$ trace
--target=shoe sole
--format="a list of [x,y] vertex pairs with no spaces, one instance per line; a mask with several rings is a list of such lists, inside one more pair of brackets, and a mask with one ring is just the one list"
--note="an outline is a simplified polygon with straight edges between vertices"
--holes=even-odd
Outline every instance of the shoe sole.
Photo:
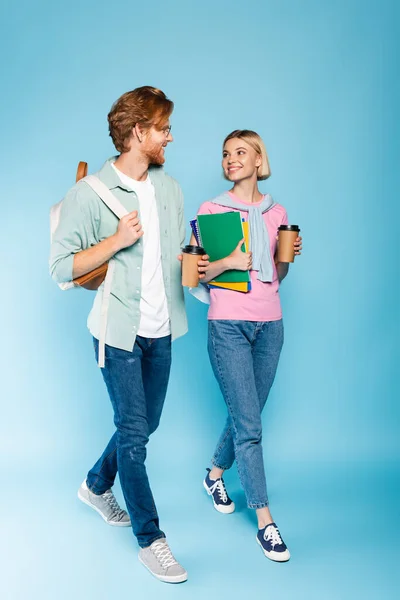
[[174,584],[181,583],[187,581],[188,577],[187,573],[181,575],[173,576],[165,576],[159,575],[153,572],[146,564],[141,558],[138,554],[138,559],[145,568],[156,578],[160,581],[162,582]]
[[213,503],[215,509],[222,514],[230,514],[234,512],[235,510],[235,505],[232,501],[232,504],[228,507],[221,506],[223,507],[221,507],[215,503],[214,499],[211,492],[210,492],[206,482],[207,481],[203,480],[203,484],[204,488],[209,496],[211,496]]
[[80,490],[79,490],[77,494],[78,498],[84,503],[96,511],[108,525],[112,526],[121,527],[129,527],[131,526],[131,522],[114,522],[107,520],[107,519],[101,511],[88,500],[81,495]]
[[[275,562],[285,562],[289,561],[290,557],[290,554],[288,550],[283,553],[273,552],[267,552],[263,547],[257,536],[256,535],[256,540],[258,544],[261,548],[265,556],[269,559]],[[281,556],[281,554],[283,555],[285,556]]]

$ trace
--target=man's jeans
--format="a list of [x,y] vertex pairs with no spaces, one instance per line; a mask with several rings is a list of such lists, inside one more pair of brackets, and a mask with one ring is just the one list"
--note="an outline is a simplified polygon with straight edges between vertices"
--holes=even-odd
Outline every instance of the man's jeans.
[[242,486],[245,492],[248,506],[255,509],[268,506],[268,499],[262,448],[262,430],[261,413],[274,380],[283,343],[283,321],[257,322],[233,320],[209,320],[209,328],[208,349],[212,367],[227,406],[229,415],[212,460],[215,466],[225,470],[230,468],[236,458],[237,467]]
[[[148,547],[153,541],[166,536],[159,528],[159,521],[145,466],[146,448],[149,437],[158,427],[166,394],[171,364],[171,336],[155,339],[150,339],[137,336],[133,350],[129,352],[106,345],[105,356],[105,367],[102,372],[114,410],[114,420],[117,430],[101,457],[87,475],[87,486],[96,494],[101,494],[111,488],[118,470],[123,493],[132,524],[132,528],[140,547]],[[96,359],[98,358],[98,341],[94,339]]]

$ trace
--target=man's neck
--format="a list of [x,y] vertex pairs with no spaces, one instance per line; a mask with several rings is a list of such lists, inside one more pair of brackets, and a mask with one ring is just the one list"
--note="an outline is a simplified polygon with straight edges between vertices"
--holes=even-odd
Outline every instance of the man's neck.
[[129,152],[123,153],[117,158],[114,164],[117,169],[129,177],[137,181],[145,181],[148,175],[149,162],[145,157],[134,149],[131,149]]

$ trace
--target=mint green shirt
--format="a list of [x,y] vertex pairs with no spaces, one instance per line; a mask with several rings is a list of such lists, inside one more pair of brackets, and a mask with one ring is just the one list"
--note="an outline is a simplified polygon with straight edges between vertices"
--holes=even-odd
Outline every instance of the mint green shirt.
[[[71,281],[73,277],[73,261],[75,253],[88,248],[113,235],[118,228],[118,219],[106,206],[89,185],[83,181],[77,183],[67,194],[62,203],[59,223],[51,243],[50,266],[51,277],[58,283]],[[164,172],[162,168],[153,166],[149,168],[149,176],[154,187],[160,226],[160,237],[163,277],[169,312],[172,338],[173,340],[187,333],[187,322],[181,278],[181,265],[177,258],[185,239],[185,228],[182,191],[178,183]],[[107,322],[106,344],[128,351],[132,351],[140,321],[141,273],[143,258],[143,242],[139,239],[135,244],[120,251],[114,256],[115,264]],[[107,161],[96,175],[111,191],[129,212],[137,210],[140,219],[140,208],[136,193],[124,185],[111,165],[117,158],[113,157]],[[88,327],[93,336],[100,339],[100,315],[103,292],[103,283],[96,293],[93,306],[88,318]]]

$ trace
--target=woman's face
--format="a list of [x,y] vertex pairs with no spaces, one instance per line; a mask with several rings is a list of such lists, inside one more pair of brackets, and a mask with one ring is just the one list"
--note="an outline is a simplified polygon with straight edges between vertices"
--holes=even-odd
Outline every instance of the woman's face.
[[238,138],[234,138],[227,141],[223,149],[223,154],[222,165],[226,178],[233,182],[238,182],[244,179],[253,177],[257,178],[257,167],[261,165],[261,156],[248,144],[243,140]]

